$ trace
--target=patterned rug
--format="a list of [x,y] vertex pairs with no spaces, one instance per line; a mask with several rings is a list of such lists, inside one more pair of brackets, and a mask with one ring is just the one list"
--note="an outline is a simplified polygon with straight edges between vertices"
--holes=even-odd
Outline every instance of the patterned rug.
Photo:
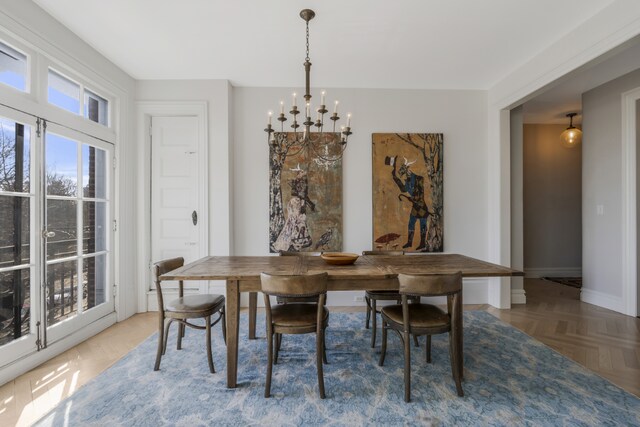
[[[314,350],[314,335],[284,337],[279,362],[274,368],[271,399],[263,398],[266,366],[266,339],[247,340],[247,316],[241,317],[240,359],[237,389],[226,389],[225,354],[219,327],[214,330],[214,358],[217,374],[209,374],[201,331],[188,330],[182,351],[175,351],[175,327],[159,372],[153,372],[157,336],[152,336],[114,365],[69,397],[36,424],[42,426],[108,426],[303,425],[502,425],[576,425],[640,425],[640,399],[630,394],[485,312],[465,312],[465,398],[457,397],[450,369],[446,335],[433,337],[433,364],[425,363],[424,346],[417,350],[412,344],[412,403],[403,401],[403,357],[399,337],[390,333],[385,367],[377,366],[380,348],[370,349],[370,331],[364,329],[364,313],[331,313],[327,339],[329,365],[325,365],[326,400],[318,397]],[[264,318],[259,318],[258,331],[264,331]]]
[[582,277],[542,277],[542,280],[550,281],[572,287],[580,289],[582,286]]

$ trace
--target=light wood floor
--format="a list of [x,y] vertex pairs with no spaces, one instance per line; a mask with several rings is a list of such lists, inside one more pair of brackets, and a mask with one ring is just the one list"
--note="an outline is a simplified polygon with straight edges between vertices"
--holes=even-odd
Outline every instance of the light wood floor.
[[[551,347],[635,395],[640,396],[640,319],[629,317],[579,301],[579,291],[570,287],[532,279],[524,281],[528,303],[509,310],[499,310],[486,305],[466,305],[465,309],[485,310]],[[41,417],[58,403],[117,361],[156,330],[156,313],[145,313],[136,315],[110,328],[31,371],[0,387],[0,426],[29,425]],[[362,311],[363,307],[333,307],[331,311]]]

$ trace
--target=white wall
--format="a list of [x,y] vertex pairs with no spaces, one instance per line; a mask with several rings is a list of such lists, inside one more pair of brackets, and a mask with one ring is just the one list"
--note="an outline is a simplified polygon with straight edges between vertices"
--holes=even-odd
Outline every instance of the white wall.
[[[622,93],[640,87],[640,69],[593,89],[583,94],[583,192],[583,285],[582,300],[618,311],[624,312],[622,280],[622,258],[623,254],[622,235],[622,161]],[[598,215],[597,210],[598,205],[603,206],[603,215]]]
[[[487,184],[486,147],[486,91],[379,90],[367,89],[335,89],[327,88],[327,104],[336,99],[340,100],[341,116],[349,112],[353,113],[352,126],[354,134],[350,137],[343,164],[343,216],[344,250],[357,253],[371,248],[372,220],[372,169],[371,134],[378,132],[444,132],[444,239],[445,251],[486,259]],[[278,111],[280,99],[290,103],[290,95],[295,89],[279,88],[234,88],[233,131],[235,135],[233,170],[234,195],[233,199],[235,255],[268,255],[268,153],[267,138],[264,130],[269,110]],[[487,301],[485,280],[469,281],[465,289],[465,303],[483,303]],[[343,292],[330,296],[329,304],[354,305],[353,293]]]
[[582,179],[581,158],[582,144],[571,148],[564,147],[560,142],[560,135],[568,125],[540,124],[524,124],[524,268],[528,277],[560,276],[569,277],[579,277],[582,273]]

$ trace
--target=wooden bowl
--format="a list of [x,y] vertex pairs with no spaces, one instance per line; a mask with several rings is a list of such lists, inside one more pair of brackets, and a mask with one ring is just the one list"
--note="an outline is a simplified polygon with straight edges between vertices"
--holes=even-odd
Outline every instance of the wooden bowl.
[[353,253],[335,252],[330,252],[321,254],[321,258],[328,264],[333,265],[349,265],[354,263],[358,259],[359,255]]

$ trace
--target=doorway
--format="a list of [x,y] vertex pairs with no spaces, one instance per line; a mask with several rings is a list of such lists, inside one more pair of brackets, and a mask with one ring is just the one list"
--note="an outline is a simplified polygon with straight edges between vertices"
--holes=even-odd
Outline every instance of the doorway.
[[8,364],[64,338],[114,311],[113,249],[113,184],[112,161],[113,145],[87,135],[2,106],[0,110],[0,351],[0,366]]
[[[142,269],[141,286],[139,290],[140,311],[156,310],[156,303],[153,264],[161,259],[183,257],[187,263],[205,256],[209,253],[208,225],[209,221],[208,209],[207,110],[205,102],[151,102],[140,101],[138,105],[138,122],[141,132],[140,138],[147,143],[143,145],[141,172],[145,178],[143,203],[139,215],[141,255],[148,269]],[[200,293],[208,291],[208,282],[185,282],[185,293]],[[167,292],[177,292],[175,284],[167,283]]]

